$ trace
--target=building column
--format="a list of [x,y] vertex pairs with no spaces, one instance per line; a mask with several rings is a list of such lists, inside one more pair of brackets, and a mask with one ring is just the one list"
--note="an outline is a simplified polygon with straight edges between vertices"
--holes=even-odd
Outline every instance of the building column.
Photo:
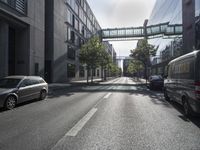
[[4,77],[8,75],[8,50],[9,46],[8,48],[9,38],[9,28],[8,24],[2,21],[0,23],[0,78]]
[[185,54],[190,52],[194,50],[195,48],[195,0],[182,0],[182,8],[183,14],[182,12],[183,26],[183,50],[182,54]]

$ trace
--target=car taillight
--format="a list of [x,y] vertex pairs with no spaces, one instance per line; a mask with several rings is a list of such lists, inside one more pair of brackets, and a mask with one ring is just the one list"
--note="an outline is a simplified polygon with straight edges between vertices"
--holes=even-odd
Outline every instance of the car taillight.
[[200,99],[200,82],[196,82],[195,85],[195,90],[196,98],[199,99]]

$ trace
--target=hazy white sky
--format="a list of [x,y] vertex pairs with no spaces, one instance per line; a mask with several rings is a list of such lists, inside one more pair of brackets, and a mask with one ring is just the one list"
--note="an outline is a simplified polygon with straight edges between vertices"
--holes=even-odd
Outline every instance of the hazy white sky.
[[[144,20],[149,18],[154,5],[156,0],[87,0],[99,23],[102,28],[126,27],[129,27],[142,26],[144,22]],[[122,42],[110,42],[114,47],[116,51],[118,56],[127,56],[130,54],[130,50],[135,48],[136,42],[138,41],[124,41]]]

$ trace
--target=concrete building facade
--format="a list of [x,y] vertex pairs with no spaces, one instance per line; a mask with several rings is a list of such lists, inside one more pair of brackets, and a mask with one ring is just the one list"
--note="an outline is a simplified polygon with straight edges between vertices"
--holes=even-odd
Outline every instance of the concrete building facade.
[[37,75],[44,76],[44,57],[45,57],[44,53],[45,23],[44,19],[45,11],[45,4],[43,0],[36,0],[32,1],[24,0],[0,0],[0,78],[9,75]]
[[[90,38],[98,33],[101,28],[91,9],[86,0],[0,0],[0,77],[11,75],[38,75],[44,77],[49,82],[66,82],[70,80],[81,80],[86,79],[87,76],[86,67],[79,62],[79,53],[81,45],[85,43]],[[99,78],[101,74],[101,69],[97,68],[94,72],[94,78]],[[106,47],[108,52],[112,53],[109,55],[116,55],[113,50],[113,47]]]
[[[46,0],[46,13],[45,20],[46,24],[45,39],[45,77],[48,82],[65,82],[71,80],[83,80],[87,78],[86,66],[80,64],[79,59],[79,53],[81,45],[85,43],[88,39],[97,34],[101,28],[91,9],[86,0]],[[102,69],[98,68],[93,72],[94,78],[99,78],[101,74],[101,70]],[[91,71],[88,75],[91,76]],[[109,52],[109,46],[107,50]]]

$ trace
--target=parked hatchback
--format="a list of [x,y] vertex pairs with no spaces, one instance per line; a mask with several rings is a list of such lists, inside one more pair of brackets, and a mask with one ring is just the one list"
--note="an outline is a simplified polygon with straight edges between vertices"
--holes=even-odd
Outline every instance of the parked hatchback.
[[164,84],[164,80],[162,76],[160,75],[153,75],[149,77],[149,88],[152,89],[162,89]]
[[184,110],[186,115],[192,115],[198,113],[200,113],[200,51],[195,51],[188,54],[182,56],[176,59],[171,61],[168,66],[168,76],[164,83],[164,95],[167,100],[173,100],[183,105]]
[[4,107],[7,109],[13,109],[16,105],[16,104],[24,102],[35,99],[40,99],[42,100],[46,98],[48,91],[48,85],[43,79],[43,78],[35,76],[11,76],[0,79],[0,107]]

